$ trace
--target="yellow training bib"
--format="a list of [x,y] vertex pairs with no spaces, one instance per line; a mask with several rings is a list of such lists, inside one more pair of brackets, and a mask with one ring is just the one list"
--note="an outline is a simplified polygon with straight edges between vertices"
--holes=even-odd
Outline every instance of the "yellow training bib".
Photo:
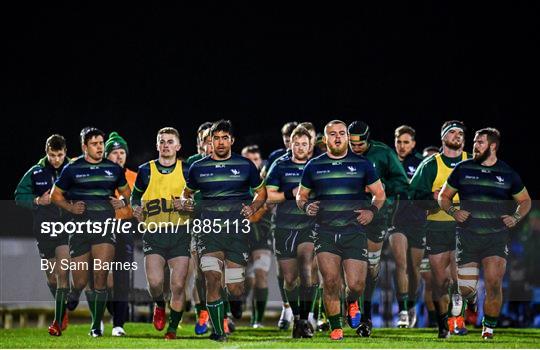
[[[432,192],[442,189],[443,186],[452,172],[453,168],[447,166],[444,162],[442,158],[441,154],[436,154],[435,157],[437,165],[437,175],[433,183],[432,188]],[[435,213],[431,214],[427,216],[427,220],[432,221],[454,221],[454,218],[446,213],[446,212],[440,209]],[[459,203],[459,197],[457,193],[452,200],[455,204]],[[462,152],[462,160],[466,160],[467,156],[466,152]]]
[[154,161],[150,161],[150,181],[147,188],[142,197],[142,204],[146,224],[151,222],[158,223],[172,223],[175,225],[184,225],[189,218],[188,214],[181,214],[175,210],[172,201],[173,198],[180,198],[182,192],[185,187],[186,183],[183,173],[182,162],[177,160],[174,170],[168,174],[164,174],[160,173]]

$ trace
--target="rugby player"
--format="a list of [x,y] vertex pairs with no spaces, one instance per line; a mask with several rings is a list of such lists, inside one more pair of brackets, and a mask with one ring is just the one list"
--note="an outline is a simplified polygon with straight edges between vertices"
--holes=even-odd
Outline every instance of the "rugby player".
[[69,260],[68,236],[64,233],[54,237],[41,233],[41,222],[62,222],[64,218],[63,212],[51,204],[50,192],[62,169],[68,164],[69,160],[66,156],[67,149],[64,137],[55,133],[46,139],[45,146],[45,156],[35,165],[28,170],[20,181],[15,191],[15,200],[17,205],[33,210],[33,234],[36,239],[39,253],[42,259],[47,259],[54,269],[46,271],[47,284],[51,293],[55,299],[55,312],[54,319],[48,330],[50,335],[60,336],[62,331],[66,329],[68,324],[68,318],[65,306],[68,290],[69,270],[60,268],[62,259]]
[[[345,278],[348,322],[350,326],[359,315],[358,299],[364,290],[367,268],[368,252],[367,248],[366,227],[382,206],[386,198],[384,191],[373,164],[363,157],[356,155],[348,150],[349,137],[346,124],[338,120],[334,120],[325,125],[325,140],[329,151],[309,161],[303,171],[300,188],[296,196],[297,206],[311,216],[317,216],[317,222],[314,229],[315,251],[324,286],[323,299],[332,331],[330,335],[332,340],[343,340],[342,318],[340,308],[341,275],[343,270]],[[370,205],[366,190],[373,195]],[[314,198],[310,199],[310,192],[314,192]]]
[[[72,214],[73,221],[81,223],[87,222],[104,224],[109,219],[113,219],[115,215],[114,210],[126,206],[125,202],[114,197],[115,190],[126,199],[130,197],[131,191],[127,183],[123,169],[117,164],[103,158],[104,150],[104,134],[101,130],[88,126],[81,131],[81,142],[83,154],[65,166],[55,183],[51,193],[51,200],[56,206]],[[107,301],[107,278],[109,271],[108,267],[113,260],[115,252],[115,234],[102,225],[102,230],[98,232],[75,232],[69,235],[69,246],[71,259],[77,268],[72,270],[73,286],[76,296],[88,284],[90,267],[94,266],[96,262],[100,262],[101,269],[93,269],[93,281],[91,289],[85,291],[92,318],[90,334],[93,338],[103,336],[100,325]]]
[[[248,288],[253,289],[251,326],[254,328],[261,328],[268,298],[268,273],[271,267],[272,255],[271,216],[271,212],[267,211],[264,205],[256,215],[252,215],[252,232],[249,236],[250,256],[251,261],[248,265],[246,277],[248,281]],[[256,145],[250,145],[242,149],[241,155],[251,160],[259,171],[262,169],[263,163],[259,147]]]
[[[213,143],[213,154],[193,163],[189,170],[188,181],[182,195],[182,204],[185,210],[194,211],[193,195],[199,190],[202,195],[201,221],[199,223],[198,244],[201,268],[206,278],[207,305],[214,332],[210,338],[217,341],[226,341],[227,337],[223,327],[225,311],[221,291],[223,277],[231,298],[238,300],[244,292],[245,266],[249,257],[248,234],[252,234],[249,221],[249,217],[262,207],[266,200],[266,189],[253,162],[230,151],[235,139],[230,121],[221,120],[213,124],[211,131]],[[193,230],[197,227],[194,221]]]
[[281,129],[281,133],[284,146],[283,148],[280,148],[270,153],[268,157],[267,161],[261,172],[262,179],[267,177],[267,173],[275,160],[287,153],[290,148],[290,136],[292,132],[299,123],[295,121],[291,121],[284,124]]
[[[416,313],[416,298],[420,281],[420,267],[422,259],[424,255],[425,239],[425,233],[423,229],[425,222],[425,211],[417,207],[410,201],[406,199],[402,199],[399,203],[394,223],[398,232],[392,235],[390,240],[390,244],[394,258],[396,262],[396,274],[408,273],[406,277],[400,276],[396,276],[396,281],[408,280],[408,319],[409,323],[405,324],[401,318],[401,316],[397,326],[413,328],[417,321]],[[407,125],[401,125],[394,131],[394,144],[396,153],[407,175],[408,179],[412,178],[423,158],[421,154],[415,151],[416,141],[416,131],[411,127]]]
[[187,167],[177,157],[177,152],[181,150],[180,136],[177,130],[171,127],[166,127],[159,130],[157,134],[157,143],[158,159],[145,163],[139,167],[131,201],[135,217],[147,226],[152,223],[158,224],[159,232],[146,231],[143,235],[143,251],[145,255],[145,270],[150,294],[154,300],[153,325],[159,331],[163,330],[165,326],[164,273],[167,264],[170,271],[170,289],[171,293],[169,323],[165,336],[167,340],[176,339],[176,332],[183,313],[185,297],[184,292],[190,256],[190,245],[191,237],[186,225],[189,220],[189,214],[180,212],[180,196],[186,184]]
[[314,247],[311,232],[313,225],[313,219],[298,208],[294,200],[298,191],[299,183],[304,167],[308,160],[310,148],[313,144],[313,138],[309,131],[302,126],[298,126],[291,134],[291,142],[292,156],[278,159],[270,169],[267,179],[268,203],[279,203],[276,210],[274,238],[275,246],[275,251],[284,281],[284,287],[286,295],[294,315],[293,338],[311,338],[313,333],[308,324],[308,318],[315,289],[312,285],[311,273]]
[[[484,128],[475,133],[473,149],[473,159],[466,160],[456,165],[439,194],[438,201],[441,208],[457,221],[457,243],[458,283],[461,295],[468,300],[475,301],[480,265],[483,270],[485,289],[484,312],[482,338],[492,339],[503,300],[502,285],[505,272],[510,230],[531,210],[531,199],[520,177],[508,164],[496,157],[500,146],[500,132],[494,128]],[[460,207],[454,206],[453,199],[457,193],[460,197]]]
[[[383,143],[370,139],[370,128],[365,122],[355,121],[350,124],[348,129],[350,136],[349,142],[351,149],[355,154],[363,156],[374,164],[378,175],[383,183],[388,200],[383,209],[371,224],[367,226],[369,265],[369,273],[366,282],[361,320],[357,333],[364,337],[370,337],[372,328],[371,313],[371,300],[377,284],[380,267],[381,252],[385,238],[389,233],[391,245],[397,240],[404,241],[404,235],[393,226],[395,222],[391,222],[393,208],[391,206],[401,198],[408,198],[408,181],[407,176],[395,152],[389,147]],[[408,292],[409,288],[407,274],[407,261],[403,251],[395,249],[396,261],[396,269],[401,270],[395,274],[398,278],[396,285],[397,289],[396,293],[399,309],[398,327],[405,327],[409,325],[408,314]]]
[[208,143],[206,141],[207,136],[208,138],[208,133],[204,133],[211,128],[212,124],[211,122],[203,122],[199,127],[197,131],[197,137],[196,141],[197,147],[197,153],[187,158],[186,163],[189,166],[196,161],[201,159],[205,157],[208,153],[207,152],[207,148]]
[[[465,125],[461,121],[452,120],[444,123],[441,129],[442,151],[427,158],[422,162],[411,180],[411,195],[416,204],[429,211],[426,223],[426,249],[428,253],[433,279],[433,300],[436,308],[439,338],[447,338],[452,333],[463,334],[467,332],[461,312],[462,304],[461,299],[457,297],[457,272],[455,262],[455,254],[456,240],[455,236],[456,224],[454,218],[440,209],[436,201],[441,189],[452,170],[458,163],[468,158],[467,152],[463,152],[464,142]],[[448,318],[448,309],[450,302],[450,297],[448,293],[449,287],[453,290],[451,318]],[[457,203],[459,199],[457,195],[453,200]]]
[[[119,269],[115,269],[108,277],[108,296],[107,309],[113,317],[113,323],[112,336],[125,336],[126,333],[123,327],[128,318],[129,308],[128,301],[131,282],[131,274],[129,270]],[[133,189],[137,173],[127,168],[126,164],[128,152],[128,145],[124,138],[120,136],[117,132],[111,132],[105,144],[105,157],[111,161],[121,166],[124,170],[126,179],[130,188]],[[134,261],[134,241],[132,233],[120,234],[116,236],[115,255],[114,262],[131,263]],[[132,207],[126,206],[115,210],[115,215],[116,219],[135,221],[133,217]],[[117,192],[115,197],[120,198]]]

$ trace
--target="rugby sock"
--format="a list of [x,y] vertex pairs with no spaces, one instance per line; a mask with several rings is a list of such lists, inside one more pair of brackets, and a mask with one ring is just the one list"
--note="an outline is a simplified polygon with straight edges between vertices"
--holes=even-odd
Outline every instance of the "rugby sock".
[[288,303],[287,295],[286,295],[284,287],[284,278],[280,276],[277,277],[278,281],[278,284],[280,293],[283,303]]
[[399,311],[408,311],[408,293],[397,293],[396,297],[398,302]]
[[94,324],[95,314],[95,294],[93,290],[85,290],[85,293],[88,304],[89,310],[91,314],[92,321],[92,325]]
[[200,302],[200,305],[204,308],[206,304],[206,297],[205,280],[203,276],[198,275],[195,281],[195,283]]
[[299,317],[299,311],[300,313],[299,306],[299,289],[300,288],[296,287],[291,290],[289,290],[285,289],[286,297],[292,310],[293,314],[295,318]]
[[162,294],[157,297],[154,298],[154,301],[157,306],[157,307],[164,308],[165,308],[165,304],[164,295]]
[[104,289],[99,290],[95,289],[94,292],[94,297],[95,301],[94,308],[94,316],[92,325],[92,329],[100,329],[100,324],[105,310],[107,298],[107,291],[108,290]]
[[183,314],[183,311],[176,311],[170,307],[169,319],[168,320],[169,326],[168,324],[167,332],[172,332],[176,333],[179,324]]
[[411,309],[415,307],[416,305],[416,299],[408,299],[408,301],[407,305],[408,309]]
[[47,285],[54,299],[55,297],[56,299],[56,293],[57,289],[56,285],[54,285],[47,283]]
[[486,314],[485,314],[482,320],[482,325],[489,328],[494,329],[496,328],[498,320],[498,317],[490,316]]
[[202,302],[195,305],[196,315],[196,319],[198,322],[200,312],[207,309],[206,308],[205,306]]
[[371,301],[364,300],[363,303],[363,307],[361,315],[361,321],[364,322],[370,321],[372,316],[371,311]]
[[441,311],[439,305],[439,300],[434,300],[435,310],[435,311],[437,315],[437,321],[439,330],[444,329],[448,329],[448,310],[443,310],[441,314]]
[[357,292],[352,291],[348,288],[347,287],[346,293],[346,297],[347,305],[348,305],[357,301],[359,301],[358,300],[360,296]]
[[341,329],[343,328],[342,321],[342,317],[341,313],[339,314],[333,315],[328,317],[330,325],[331,330],[337,329]]
[[308,287],[306,288],[302,287],[300,291],[300,319],[305,320],[307,320],[310,312],[311,312],[312,308],[312,302],[314,295],[316,292],[316,288],[312,286],[313,287]]
[[258,323],[261,323],[264,316],[266,306],[268,298],[268,288],[256,288],[254,289],[253,300],[255,301],[256,319],[255,321]]
[[429,311],[428,309],[428,325],[435,325],[437,321],[436,322],[437,318],[436,311],[434,310]]
[[66,298],[69,291],[69,289],[65,288],[60,288],[56,290],[55,301],[55,321],[57,321],[60,326],[62,326],[62,322],[66,307]]
[[218,335],[224,335],[223,325],[225,312],[224,305],[224,301],[221,299],[213,302],[207,302],[207,309],[208,309],[214,333]]
[[113,290],[109,288],[108,287],[107,292],[108,296],[106,306],[106,308],[110,315],[114,315],[114,311],[113,296]]
[[371,320],[371,299],[376,288],[377,283],[378,279],[378,274],[374,278],[369,272],[366,279],[366,286],[364,292],[363,298],[362,313],[361,319],[364,321]]

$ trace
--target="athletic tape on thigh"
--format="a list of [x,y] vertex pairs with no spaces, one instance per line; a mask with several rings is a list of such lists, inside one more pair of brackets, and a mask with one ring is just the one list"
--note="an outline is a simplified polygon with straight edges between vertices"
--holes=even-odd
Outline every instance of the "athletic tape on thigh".
[[[475,293],[477,288],[478,283],[479,273],[479,267],[458,267],[458,287],[466,287],[470,289]],[[461,277],[468,277],[468,279],[459,278]],[[470,279],[471,277],[475,279]]]
[[379,251],[372,252],[368,252],[368,258],[369,264],[371,267],[376,266],[380,263],[381,250],[377,250]]
[[261,255],[258,259],[254,261],[253,266],[254,270],[259,269],[264,271],[267,272],[270,270],[271,264],[271,259],[270,255]]
[[245,279],[245,274],[244,276],[245,269],[242,267],[238,268],[225,268],[225,283],[229,284],[240,283],[244,281]]
[[222,271],[221,267],[224,263],[219,259],[215,257],[208,256],[204,256],[200,258],[200,266],[202,271],[215,271],[221,273],[222,273]]

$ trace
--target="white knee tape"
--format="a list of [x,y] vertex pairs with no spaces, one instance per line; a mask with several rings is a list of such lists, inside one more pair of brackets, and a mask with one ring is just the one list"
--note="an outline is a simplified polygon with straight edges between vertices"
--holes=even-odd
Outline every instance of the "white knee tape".
[[477,267],[458,267],[458,274],[464,276],[479,276],[479,268]]
[[258,269],[267,272],[270,270],[271,264],[271,257],[268,255],[262,255],[256,260],[255,260],[253,264],[253,268],[256,270]]
[[381,250],[374,252],[368,252],[368,257],[369,265],[372,266],[376,266],[379,264],[381,255]]
[[200,265],[201,269],[203,272],[208,271],[215,271],[221,273],[222,273],[222,271],[221,267],[224,263],[219,259],[215,257],[208,256],[204,256],[200,258]]
[[477,289],[479,274],[479,268],[475,267],[458,267],[458,287],[465,287],[471,289],[474,293]]
[[225,268],[225,283],[229,284],[240,283],[244,281],[245,279],[245,270],[242,266],[241,268]]

